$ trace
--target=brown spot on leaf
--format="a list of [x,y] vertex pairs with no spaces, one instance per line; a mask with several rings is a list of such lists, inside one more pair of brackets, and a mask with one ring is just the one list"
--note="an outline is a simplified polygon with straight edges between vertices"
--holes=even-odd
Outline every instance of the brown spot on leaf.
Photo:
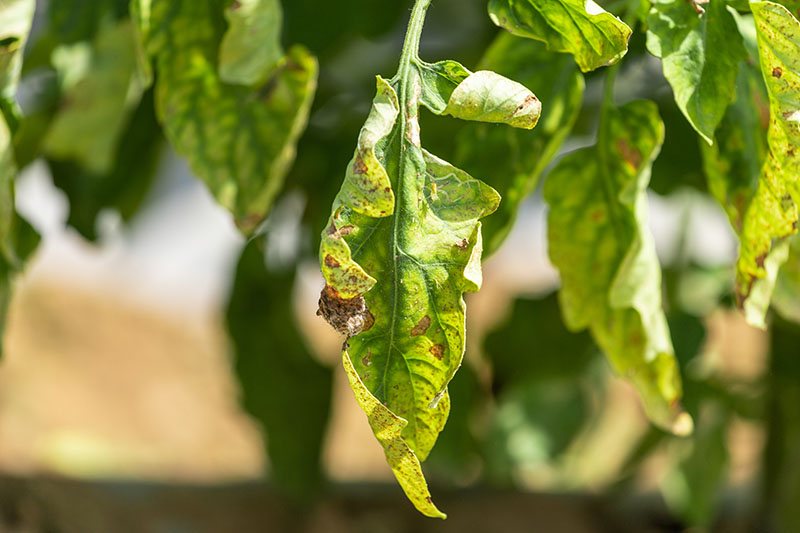
[[457,241],[454,245],[461,250],[466,250],[469,246],[469,240],[465,238],[464,238],[459,241]]
[[362,359],[362,364],[365,366],[371,366],[372,362],[371,361],[372,354],[368,347],[366,356]]
[[351,225],[345,225],[338,229],[339,235],[344,236],[348,235],[354,231],[355,230],[355,226]]
[[444,346],[440,344],[434,344],[436,345],[432,345],[429,349],[429,351],[437,360],[442,360],[445,350]]
[[781,67],[777,66],[773,68],[772,72],[772,76],[776,78],[781,78],[782,76],[783,71]]
[[329,268],[338,268],[341,266],[340,265],[339,261],[329,254],[327,254],[324,259],[324,264]]
[[431,324],[431,320],[429,316],[425,315],[412,329],[410,333],[412,337],[413,336],[420,336],[426,333]]
[[353,337],[371,328],[374,323],[374,317],[367,308],[364,298],[360,296],[353,298],[342,298],[336,289],[327,284],[320,294],[318,315],[323,317],[336,331],[349,337]]
[[617,142],[617,148],[624,160],[635,169],[638,169],[642,162],[642,157],[638,149],[632,146],[624,139],[619,139]]
[[231,5],[230,8],[232,11],[235,11],[241,8],[241,4],[238,0],[234,0]]
[[763,253],[756,257],[755,261],[756,265],[760,268],[763,268],[767,257],[767,253]]
[[367,165],[364,162],[361,154],[357,154],[354,161],[353,166],[353,172],[356,174],[363,174],[367,173],[368,169]]

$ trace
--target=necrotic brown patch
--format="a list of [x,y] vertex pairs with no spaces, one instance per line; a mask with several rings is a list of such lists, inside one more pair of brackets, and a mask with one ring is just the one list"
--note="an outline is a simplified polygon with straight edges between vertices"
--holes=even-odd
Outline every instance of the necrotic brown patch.
[[324,259],[324,261],[325,265],[329,268],[338,268],[340,267],[340,263],[333,257],[329,254],[327,254]]
[[781,78],[782,76],[782,72],[783,72],[781,67],[774,67],[772,71],[772,76],[776,78]]
[[442,360],[444,353],[445,349],[443,345],[439,344],[434,344],[436,345],[431,346],[429,350],[429,351],[436,359],[441,360]]
[[425,315],[414,327],[410,332],[411,336],[419,336],[423,335],[427,331],[431,324],[431,320],[429,316]]

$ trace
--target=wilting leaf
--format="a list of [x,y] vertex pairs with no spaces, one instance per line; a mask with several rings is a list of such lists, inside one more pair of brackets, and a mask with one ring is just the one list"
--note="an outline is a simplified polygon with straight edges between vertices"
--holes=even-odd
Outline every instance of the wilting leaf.
[[343,364],[349,380],[361,409],[367,414],[370,426],[384,449],[387,460],[404,492],[417,509],[426,516],[437,518],[446,518],[445,514],[440,511],[433,503],[422,473],[420,462],[401,434],[407,425],[407,421],[397,416],[373,395],[361,380],[350,359],[348,353],[343,351]]
[[255,239],[246,246],[241,255],[227,312],[227,322],[234,349],[236,374],[241,388],[243,408],[262,424],[266,434],[266,447],[270,460],[272,476],[279,487],[305,503],[311,493],[320,489],[323,481],[321,454],[331,398],[332,372],[312,359],[295,322],[291,307],[295,271],[277,272],[267,270],[261,246],[263,240]]
[[659,0],[654,2],[648,18],[647,46],[650,52],[662,59],[664,74],[673,89],[676,103],[694,128],[710,145],[713,141],[713,135],[734,95],[739,61],[746,58],[746,53],[733,16],[722,1],[709,2],[705,13],[701,17],[690,4],[682,0]]
[[[205,181],[220,203],[232,212],[239,227],[246,233],[252,232],[261,223],[281,188],[287,171],[294,158],[296,143],[306,124],[316,84],[317,62],[303,47],[294,46],[267,77],[264,86],[258,88],[224,83],[217,71],[218,48],[223,39],[221,19],[212,2],[189,0],[136,0],[132,8],[145,55],[154,59],[156,78],[156,109],[168,138],[178,153],[186,157],[192,170]],[[248,23],[241,22],[231,26],[226,39],[237,43],[241,38],[237,32],[250,30]],[[228,71],[241,75],[240,66],[230,66]],[[250,39],[259,43],[263,35],[252,35]],[[259,31],[267,29],[258,23]]]
[[35,7],[35,0],[4,0],[0,5],[0,111],[4,116],[9,127],[15,130],[18,117],[18,107],[15,100],[19,77],[22,66],[22,54],[30,29]]
[[279,0],[236,0],[226,9],[225,14],[229,27],[220,46],[219,72],[223,82],[247,85],[252,85],[262,82],[279,63],[284,53],[280,43],[280,34],[282,18],[282,12]]
[[541,43],[518,38],[507,33],[501,33],[486,53],[479,67],[513,78],[532,90],[542,100],[544,107],[543,117],[535,130],[531,132],[480,124],[466,126],[458,138],[455,160],[458,165],[483,178],[499,192],[503,199],[497,212],[483,222],[484,252],[486,256],[497,250],[510,231],[522,202],[536,187],[542,174],[571,130],[579,112],[583,93],[584,81],[570,55],[549,53]]
[[755,19],[762,74],[766,83],[770,106],[770,123],[768,133],[769,153],[763,167],[756,192],[746,212],[741,237],[740,255],[737,264],[737,299],[751,325],[764,327],[766,313],[779,267],[786,260],[789,244],[787,237],[795,233],[798,219],[797,202],[800,197],[798,182],[800,175],[800,159],[797,154],[800,148],[800,66],[797,59],[800,55],[800,24],[785,7],[771,2],[750,2]]
[[[362,407],[371,415],[371,401],[382,407],[382,423],[392,427],[392,447],[401,446],[418,459],[426,459],[444,425],[450,408],[447,386],[464,358],[465,312],[463,293],[477,291],[481,283],[480,261],[482,249],[479,219],[495,211],[500,201],[497,191],[421,148],[418,109],[422,103],[435,112],[473,120],[501,122],[531,129],[538,119],[540,105],[535,96],[520,85],[490,72],[471,73],[453,61],[431,65],[404,53],[399,74],[389,82],[379,77],[372,110],[361,132],[354,158],[349,164],[342,189],[334,201],[328,228],[323,232],[320,253],[321,267],[327,283],[321,297],[319,313],[348,338],[344,357],[346,369],[351,363],[358,379],[350,378],[358,397],[361,386],[371,399],[359,398]],[[411,492],[399,463],[388,459],[411,501],[424,513],[432,512],[420,506],[419,494]],[[373,421],[373,429],[383,444],[387,439]]]
[[91,172],[102,173],[108,171],[112,164],[116,146],[128,118],[128,112],[138,104],[141,94],[141,86],[136,75],[136,61],[133,30],[128,21],[115,25],[107,25],[99,32],[92,49],[91,58],[83,76],[72,85],[63,96],[60,110],[55,118],[45,139],[43,149],[48,156],[60,159],[71,159],[79,163]]
[[551,208],[548,221],[550,257],[561,273],[562,285],[559,295],[566,324],[575,331],[588,327],[616,371],[635,385],[652,421],[677,433],[688,433],[691,429],[691,418],[680,409],[681,386],[666,320],[661,307],[661,273],[652,238],[646,230],[646,190],[651,166],[663,141],[664,129],[654,103],[637,100],[618,109],[608,106],[604,111],[596,146],[567,155],[551,173],[545,185],[544,195]]
[[593,0],[489,0],[489,13],[494,23],[515,35],[545,42],[551,51],[571,53],[582,71],[587,72],[602,66],[613,64],[625,55],[631,30],[625,23],[599,6]]

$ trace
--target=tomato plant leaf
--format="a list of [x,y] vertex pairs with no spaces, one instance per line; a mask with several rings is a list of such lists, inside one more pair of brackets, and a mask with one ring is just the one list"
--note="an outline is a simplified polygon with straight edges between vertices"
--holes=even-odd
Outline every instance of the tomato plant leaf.
[[723,1],[708,2],[705,14],[701,16],[684,0],[659,0],[654,2],[648,17],[647,47],[650,52],[662,60],[664,74],[673,89],[676,103],[690,123],[706,142],[712,144],[714,133],[735,93],[735,84],[739,61],[745,59],[747,54],[733,16]]
[[114,162],[115,149],[131,111],[139,102],[142,91],[141,83],[136,73],[136,57],[134,49],[134,34],[129,21],[104,26],[98,33],[92,49],[88,66],[79,80],[75,80],[63,95],[61,106],[44,140],[43,149],[46,155],[62,159],[73,159],[92,172],[102,173],[108,171]]
[[498,249],[510,231],[521,203],[536,187],[542,174],[572,129],[580,110],[584,86],[584,80],[570,55],[548,52],[542,43],[516,37],[507,33],[501,33],[487,51],[479,65],[481,69],[490,70],[517,80],[530,89],[544,102],[547,111],[533,132],[507,128],[499,128],[486,124],[469,125],[457,137],[456,164],[482,177],[498,191],[503,199],[497,212],[483,222],[484,254],[489,255]]
[[800,24],[784,6],[770,2],[750,2],[756,24],[761,71],[766,84],[770,106],[770,121],[768,133],[768,153],[759,180],[756,192],[745,214],[737,270],[736,294],[738,302],[750,324],[765,328],[765,317],[780,265],[786,260],[789,244],[787,237],[795,233],[798,219],[797,202],[800,198],[798,187],[800,164],[797,153],[800,148],[800,58]]
[[793,321],[800,324],[800,236],[796,235],[791,238],[787,260],[781,267],[777,279],[772,300],[772,304],[775,309],[784,319]]
[[428,456],[447,419],[450,404],[447,387],[463,359],[465,338],[465,305],[462,293],[476,291],[480,288],[482,243],[479,219],[495,211],[501,199],[493,188],[421,148],[419,117],[420,105],[469,120],[492,121],[530,129],[538,120],[539,102],[529,90],[496,74],[471,73],[453,61],[429,65],[418,58],[419,37],[430,0],[419,0],[415,5],[397,75],[390,80],[377,78],[377,92],[341,189],[335,199],[328,227],[323,231],[320,248],[320,265],[327,284],[321,293],[319,314],[346,337],[344,363],[361,406],[369,416],[374,433],[387,450],[387,459],[411,501],[427,516],[442,516],[431,505],[425,488],[424,499],[417,484],[424,481],[416,464]]
[[220,46],[219,57],[219,73],[223,82],[245,85],[254,85],[264,81],[279,63],[284,53],[280,43],[282,12],[279,0],[235,0],[225,11],[225,17],[229,26]]
[[[205,181],[219,202],[233,213],[237,224],[244,233],[251,233],[260,225],[280,190],[295,153],[295,145],[306,124],[316,86],[318,63],[305,48],[294,45],[280,61],[263,86],[255,88],[224,83],[217,71],[217,58],[221,35],[220,15],[212,9],[213,3],[188,0],[136,0],[132,9],[145,55],[153,59],[156,72],[156,108],[167,137],[178,153],[186,157],[192,170]],[[232,31],[246,31],[244,23],[231,27]]]
[[545,199],[551,207],[548,222],[550,258],[561,273],[562,285],[559,295],[566,324],[573,330],[589,329],[617,372],[635,385],[652,420],[659,425],[680,434],[691,432],[691,419],[680,407],[681,385],[667,323],[661,305],[661,273],[652,238],[646,228],[646,191],[652,163],[658,154],[663,140],[664,128],[654,102],[636,101],[617,109],[608,105],[604,111],[596,146],[580,150],[565,157],[549,175],[544,188]]
[[494,23],[515,35],[545,42],[551,51],[571,53],[582,71],[585,72],[618,62],[627,51],[631,30],[626,24],[591,0],[490,0],[489,5],[490,16]]

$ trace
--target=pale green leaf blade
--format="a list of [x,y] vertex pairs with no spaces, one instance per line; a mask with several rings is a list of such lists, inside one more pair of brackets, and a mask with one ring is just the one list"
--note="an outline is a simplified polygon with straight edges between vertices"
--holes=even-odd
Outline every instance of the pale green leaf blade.
[[632,30],[622,21],[599,6],[591,0],[489,0],[489,13],[494,23],[515,35],[545,42],[551,51],[571,53],[582,71],[587,72],[597,68],[615,63],[625,55]]
[[402,435],[408,421],[399,417],[378,400],[364,384],[355,369],[347,351],[343,351],[343,365],[360,407],[368,416],[369,424],[384,450],[387,460],[404,492],[415,507],[425,516],[445,519],[446,515],[439,510],[433,503],[418,459]]
[[714,1],[707,4],[706,11],[701,17],[690,4],[682,0],[659,0],[654,2],[648,17],[647,47],[651,53],[662,59],[663,72],[673,89],[676,103],[692,126],[710,145],[713,141],[713,135],[735,93],[735,82],[738,70],[738,63],[747,57],[735,20],[723,1]]
[[796,235],[790,239],[790,244],[788,256],[785,263],[781,266],[775,286],[772,300],[772,304],[775,309],[784,319],[793,321],[800,324],[800,238]]
[[456,88],[473,73],[454,60],[445,60],[432,64],[419,62],[418,67],[422,89],[420,97],[420,103],[436,114],[440,115],[444,113]]
[[92,48],[91,58],[84,75],[67,90],[63,97],[61,106],[43,142],[43,150],[49,156],[77,161],[90,171],[100,173],[107,172],[113,163],[115,148],[131,111],[139,101],[141,94],[141,86],[136,75],[136,59],[132,26],[128,20],[115,25],[106,25],[99,31]]
[[168,138],[178,153],[187,158],[191,169],[205,181],[219,202],[233,213],[237,224],[245,233],[250,233],[260,225],[280,190],[295,154],[295,145],[306,125],[316,85],[318,67],[315,58],[301,46],[292,47],[264,86],[256,89],[223,83],[217,72],[216,58],[221,36],[212,3],[187,0],[137,0],[138,7],[134,10],[145,53],[154,60],[156,75],[156,108]]
[[498,249],[510,231],[522,202],[536,187],[542,174],[572,129],[581,107],[584,85],[584,79],[570,55],[548,52],[542,43],[517,37],[504,32],[499,35],[486,53],[480,65],[482,69],[491,70],[518,81],[535,92],[543,102],[544,110],[537,127],[531,132],[517,129],[501,128],[487,124],[470,125],[458,135],[455,163],[490,183],[500,194],[503,199],[497,212],[483,222],[484,252],[489,255]]
[[[361,136],[354,160],[374,149],[380,165],[350,165],[341,193],[336,198],[330,223],[322,237],[320,260],[327,284],[320,301],[320,313],[338,330],[348,336],[349,352],[356,370],[367,389],[394,414],[408,421],[402,436],[420,460],[425,460],[446,420],[449,408],[447,385],[460,365],[464,353],[465,315],[463,293],[477,290],[480,284],[481,237],[478,219],[496,210],[500,198],[494,190],[446,162],[420,149],[415,99],[407,107],[407,121],[395,120],[396,90],[379,77],[375,104]],[[388,175],[395,200],[391,216],[364,206],[362,200],[379,201]],[[354,188],[353,167],[361,169],[359,186]],[[388,136],[384,128],[392,123],[394,128]],[[355,188],[364,192],[359,195],[351,193]]]
[[567,155],[550,174],[543,193],[550,207],[548,223],[550,257],[561,273],[562,287],[559,294],[565,321],[572,330],[589,329],[617,372],[635,385],[650,417],[658,425],[681,434],[691,431],[691,418],[680,409],[681,385],[669,332],[661,304],[661,273],[652,238],[646,228],[646,192],[652,163],[658,154],[663,140],[664,128],[654,103],[637,100],[618,109],[609,107],[604,112],[597,146]]
[[263,82],[279,63],[284,53],[280,43],[282,16],[280,0],[234,0],[225,11],[225,17],[229,25],[219,49],[219,73],[223,82],[246,85],[253,85]]
[[800,24],[785,7],[771,2],[751,2],[751,8],[755,17],[761,69],[767,88],[770,106],[770,123],[768,133],[769,152],[761,174],[755,195],[746,212],[741,237],[740,255],[737,264],[737,299],[749,323],[758,327],[765,327],[765,316],[780,265],[786,260],[789,246],[787,238],[797,232],[800,168],[800,160],[797,153],[800,149]]

